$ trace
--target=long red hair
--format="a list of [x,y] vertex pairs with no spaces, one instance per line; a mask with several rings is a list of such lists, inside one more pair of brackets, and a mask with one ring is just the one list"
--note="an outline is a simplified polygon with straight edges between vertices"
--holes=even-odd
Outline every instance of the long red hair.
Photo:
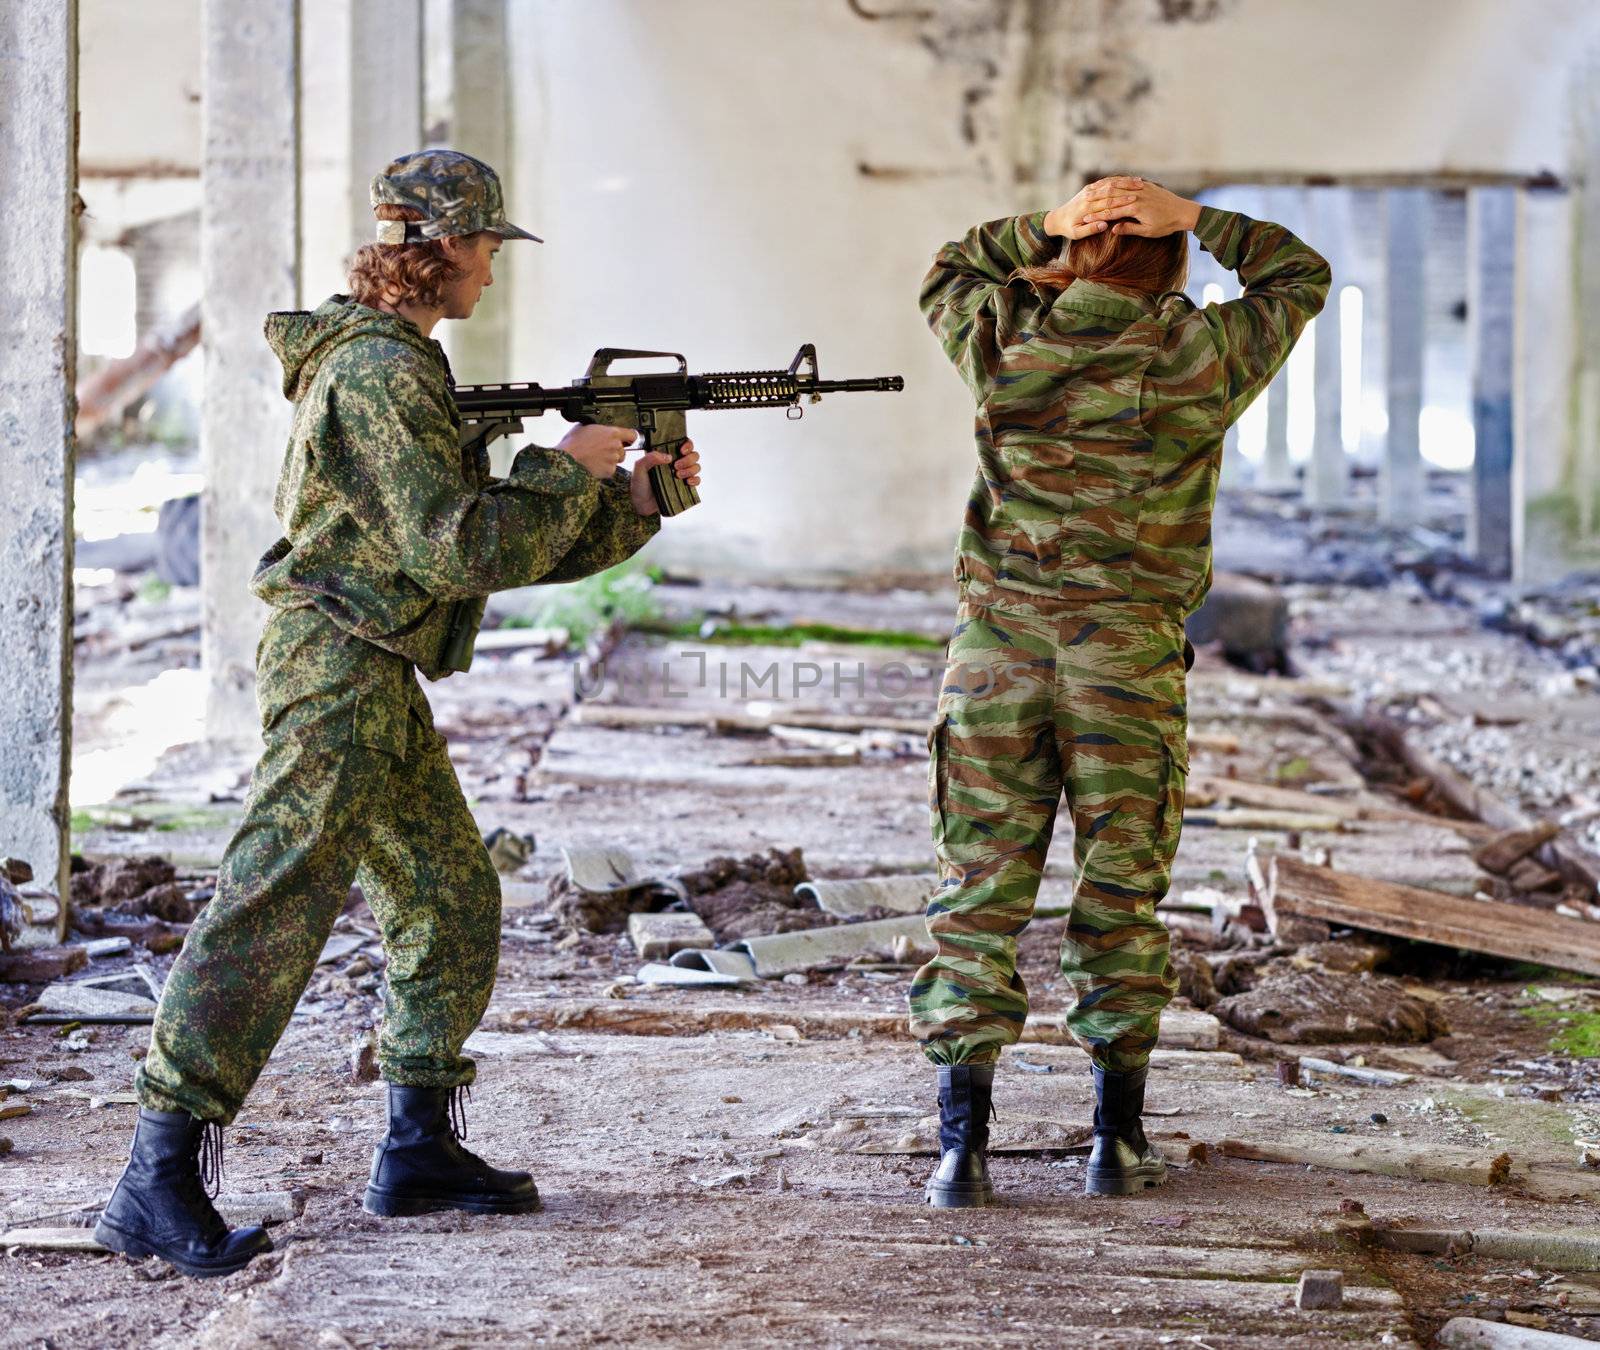
[[1110,229],[1069,242],[1056,262],[1017,270],[1016,276],[1040,286],[1063,291],[1075,278],[1124,287],[1156,295],[1183,289],[1188,273],[1188,249],[1186,236],[1182,231],[1156,238],[1113,234]]
[[[443,287],[458,276],[461,270],[450,258],[439,240],[423,240],[400,244],[367,243],[359,248],[349,264],[348,279],[351,299],[373,308],[381,301],[431,306],[440,305]],[[378,221],[420,222],[424,217],[418,209],[382,203],[374,209]]]

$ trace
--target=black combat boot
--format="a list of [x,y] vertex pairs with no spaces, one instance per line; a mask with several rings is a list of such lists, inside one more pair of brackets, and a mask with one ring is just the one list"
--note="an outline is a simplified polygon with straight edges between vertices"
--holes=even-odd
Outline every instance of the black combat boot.
[[1135,1193],[1147,1187],[1160,1185],[1167,1179],[1163,1155],[1145,1138],[1141,1118],[1148,1067],[1120,1073],[1093,1067],[1097,1103],[1094,1118],[1094,1140],[1086,1171],[1085,1194],[1118,1195]]
[[262,1227],[252,1226],[230,1231],[210,1201],[221,1179],[222,1127],[202,1121],[185,1112],[171,1113],[140,1109],[128,1165],[108,1201],[95,1229],[95,1239],[105,1248],[137,1258],[159,1255],[185,1274],[197,1277],[221,1276],[237,1270],[273,1246]]
[[942,1155],[939,1165],[925,1187],[929,1203],[936,1207],[958,1208],[987,1206],[994,1200],[987,1167],[988,1124],[992,1111],[993,1064],[963,1065],[939,1068],[940,1144]]
[[478,1213],[524,1213],[539,1209],[539,1196],[529,1173],[495,1169],[459,1144],[465,1136],[463,1101],[467,1089],[429,1088],[388,1084],[388,1132],[375,1151],[363,1208],[380,1216],[404,1216],[453,1208]]

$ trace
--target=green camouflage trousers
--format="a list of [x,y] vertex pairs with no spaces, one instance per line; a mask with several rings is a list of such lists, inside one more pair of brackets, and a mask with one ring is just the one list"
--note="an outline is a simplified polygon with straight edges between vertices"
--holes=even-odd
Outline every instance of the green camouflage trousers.
[[257,673],[266,749],[254,772],[242,823],[224,855],[216,893],[195,924],[168,978],[136,1084],[142,1105],[227,1123],[235,1116],[285,1028],[358,873],[387,951],[387,990],[378,1061],[385,1079],[408,1085],[450,1087],[473,1081],[474,1066],[460,1048],[482,1016],[494,982],[499,956],[500,886],[410,663],[348,635],[312,608],[275,612],[258,648]]
[[1132,602],[1087,603],[1045,614],[1007,596],[1000,609],[967,596],[961,602],[930,744],[930,803],[941,885],[929,906],[927,927],[938,954],[917,973],[910,990],[911,1028],[935,1064],[990,1063],[1021,1034],[1028,1008],[1026,988],[1016,969],[1017,939],[1031,918],[1061,798],[1065,795],[1075,834],[1076,886],[1059,960],[1077,1001],[1066,1017],[1071,1031],[1099,1066],[1120,1071],[1143,1066],[1156,1040],[1160,1013],[1177,988],[1169,963],[1169,937],[1154,909],[1168,889],[1181,826],[1187,763],[1183,622],[1166,606]]

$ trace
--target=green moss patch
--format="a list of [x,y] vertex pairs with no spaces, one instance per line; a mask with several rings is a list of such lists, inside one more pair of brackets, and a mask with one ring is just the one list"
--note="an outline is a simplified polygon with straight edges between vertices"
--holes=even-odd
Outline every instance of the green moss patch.
[[1600,1012],[1562,1007],[1558,1005],[1544,1005],[1521,1010],[1535,1023],[1551,1029],[1550,1049],[1552,1053],[1575,1058],[1600,1058]]
[[692,619],[678,622],[639,625],[641,630],[661,635],[726,645],[797,647],[808,642],[919,650],[943,650],[946,640],[903,630],[862,629],[819,623],[772,625],[719,624],[708,634],[701,633],[704,620]]

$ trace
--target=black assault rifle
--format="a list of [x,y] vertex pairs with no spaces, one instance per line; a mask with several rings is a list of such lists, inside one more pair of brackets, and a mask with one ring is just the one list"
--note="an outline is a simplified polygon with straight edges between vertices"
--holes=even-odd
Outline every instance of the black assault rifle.
[[[638,431],[645,450],[667,451],[676,461],[686,436],[686,411],[772,407],[787,407],[790,419],[803,416],[802,400],[816,403],[825,393],[902,391],[903,376],[837,380],[819,379],[815,347],[804,344],[787,370],[688,374],[685,358],[677,353],[607,348],[596,351],[585,376],[569,386],[547,389],[534,383],[460,386],[454,392],[462,420],[461,443],[464,454],[481,455],[496,438],[521,431],[523,419],[554,411],[573,423],[595,423]],[[663,515],[677,515],[701,500],[695,489],[677,476],[670,462],[650,469],[653,492]],[[677,362],[677,371],[628,375],[610,373],[614,361],[661,357]]]

